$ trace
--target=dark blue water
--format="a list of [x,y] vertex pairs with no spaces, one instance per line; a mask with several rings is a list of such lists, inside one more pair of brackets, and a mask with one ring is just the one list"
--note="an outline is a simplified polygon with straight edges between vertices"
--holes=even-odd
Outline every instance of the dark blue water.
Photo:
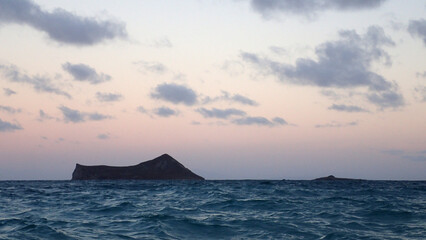
[[426,182],[358,181],[336,182],[293,181],[87,181],[0,181],[0,239],[195,239],[426,239]]

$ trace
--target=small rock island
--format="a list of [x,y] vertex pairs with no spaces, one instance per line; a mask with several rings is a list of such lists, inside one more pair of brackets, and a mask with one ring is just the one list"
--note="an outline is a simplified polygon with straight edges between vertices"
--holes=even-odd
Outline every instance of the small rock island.
[[330,175],[326,177],[322,177],[314,179],[314,181],[324,180],[327,181],[346,181],[344,180],[349,181],[359,181],[363,179],[359,179],[343,178],[339,178],[332,175]]
[[77,163],[72,175],[72,180],[204,180],[204,178],[192,172],[168,154],[164,154],[156,158],[133,166],[124,166],[124,167],[100,165],[96,166],[85,166]]

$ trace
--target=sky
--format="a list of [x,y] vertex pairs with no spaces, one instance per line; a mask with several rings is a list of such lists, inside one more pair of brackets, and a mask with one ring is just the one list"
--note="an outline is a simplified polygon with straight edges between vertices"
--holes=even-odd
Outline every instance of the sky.
[[208,179],[310,179],[330,175],[355,178],[390,180],[425,180],[426,174],[426,1],[416,0],[298,0],[161,0],[131,1],[95,0],[91,1],[13,0],[0,0],[0,180],[70,180],[75,164],[124,166],[137,164],[167,153],[196,173]]

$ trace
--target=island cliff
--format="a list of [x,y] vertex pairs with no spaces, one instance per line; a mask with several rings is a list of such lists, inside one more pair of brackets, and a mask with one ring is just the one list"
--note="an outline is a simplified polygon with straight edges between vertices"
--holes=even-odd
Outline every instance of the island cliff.
[[98,166],[85,166],[77,163],[74,171],[72,175],[72,180],[125,180],[135,179],[142,180],[204,180],[204,178],[195,174],[180,163],[168,154],[164,154],[154,159],[137,165],[121,167],[100,165]]

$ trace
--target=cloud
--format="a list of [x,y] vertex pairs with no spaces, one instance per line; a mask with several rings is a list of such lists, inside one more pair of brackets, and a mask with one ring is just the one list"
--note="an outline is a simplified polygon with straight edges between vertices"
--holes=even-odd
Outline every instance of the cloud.
[[420,78],[418,77],[426,78],[426,71],[422,72],[424,73],[417,72],[416,74],[416,78],[417,77]]
[[324,124],[319,124],[315,125],[315,128],[338,128],[342,127],[357,126],[358,124],[358,122],[356,121],[354,121],[346,123],[341,123],[334,121],[332,121],[332,122]]
[[161,108],[157,108],[153,110],[154,114],[156,114],[158,116],[163,117],[167,117],[174,116],[178,115],[178,111],[172,109],[167,107],[159,107]]
[[269,50],[272,52],[278,55],[286,55],[288,54],[287,50],[281,47],[275,46],[271,46],[270,45]]
[[5,112],[11,114],[20,113],[21,111],[21,109],[15,108],[8,106],[0,105],[0,110],[1,112]]
[[288,82],[293,84],[332,88],[350,89],[362,87],[366,87],[371,92],[367,96],[367,100],[383,108],[388,107],[398,107],[404,105],[403,97],[400,93],[397,85],[387,80],[382,76],[371,71],[371,67],[374,62],[382,61],[389,66],[392,63],[389,55],[382,47],[395,45],[391,38],[387,37],[382,28],[375,26],[371,26],[363,36],[354,31],[339,31],[339,40],[326,42],[318,46],[315,50],[317,57],[316,59],[302,58],[297,59],[295,65],[277,62],[267,58],[261,57],[252,53],[243,52],[241,56],[243,60],[257,67],[262,74],[275,76],[280,82]]
[[172,43],[171,42],[167,37],[163,37],[163,38],[157,40],[153,42],[152,46],[158,48],[169,48],[173,47]]
[[279,117],[276,117],[271,120],[276,124],[281,125],[286,125],[288,124],[284,119]]
[[121,94],[115,93],[105,93],[97,92],[96,95],[97,99],[102,102],[110,102],[119,101],[123,99],[123,96]]
[[88,120],[97,121],[99,121],[112,118],[111,116],[100,114],[95,112],[93,113],[88,113],[82,112],[78,110],[71,109],[65,106],[58,107],[61,111],[64,117],[64,121],[67,122],[74,122],[72,123],[84,122]]
[[151,94],[151,98],[163,100],[169,102],[176,104],[183,104],[189,106],[191,106],[197,103],[197,95],[194,90],[185,86],[171,83],[171,84],[164,83],[164,84],[157,85],[157,86]]
[[377,8],[387,0],[349,0],[351,1],[343,0],[251,0],[251,7],[265,18],[269,18],[274,15],[279,13],[284,14],[289,14],[302,15],[307,17],[311,17],[315,16],[319,12],[330,10],[343,10],[347,11],[354,10],[359,10]]
[[419,86],[414,89],[414,90],[416,94],[416,99],[417,99],[423,102],[426,102],[426,86]]
[[142,106],[140,106],[137,108],[137,112],[138,110],[141,114],[142,113],[146,114],[147,112],[147,110]]
[[83,64],[72,64],[68,62],[67,62],[62,65],[63,69],[73,76],[74,80],[85,82],[88,82],[92,84],[97,84],[105,82],[111,80],[111,76],[108,75],[103,73],[98,74],[95,69],[87,65]]
[[49,115],[42,110],[40,108],[39,113],[39,118],[37,120],[41,122],[45,120],[48,120],[55,119]]
[[97,137],[99,139],[104,140],[109,139],[109,134],[98,134]]
[[47,12],[34,2],[27,0],[4,0],[0,2],[0,24],[12,23],[30,26],[47,34],[49,38],[60,43],[82,46],[93,45],[108,40],[116,38],[126,38],[127,34],[125,24],[114,20],[101,20],[94,18],[84,17],[78,16],[61,8],[57,8],[51,12]]
[[206,97],[202,100],[203,104],[207,104],[219,101],[227,101],[233,103],[239,103],[245,105],[253,106],[257,106],[258,104],[257,102],[245,96],[238,94],[234,94],[232,95],[225,91],[222,91],[222,95],[221,96],[213,97],[215,98]]
[[264,117],[258,117],[245,117],[237,119],[232,120],[232,124],[233,123],[237,125],[249,125],[268,126],[272,127],[274,126],[283,125],[287,125],[287,123],[284,119],[277,117],[272,120],[272,121]]
[[31,77],[25,74],[21,73],[17,67],[13,65],[5,66],[7,65],[0,65],[0,71],[5,78],[12,82],[25,83],[31,85],[36,91],[40,92],[44,92],[51,93],[64,96],[70,99],[71,95],[55,86],[52,82],[50,78],[39,76],[33,76]]
[[24,129],[18,124],[14,124],[9,122],[3,121],[0,119],[0,132],[12,132],[16,130],[19,130]]
[[426,19],[421,19],[417,20],[414,20],[410,21],[408,28],[408,30],[411,35],[411,36],[420,38],[422,39],[425,46],[426,46]]
[[327,109],[332,110],[344,112],[369,112],[369,111],[363,108],[353,105],[346,105],[342,104],[340,105],[334,104]]
[[137,65],[138,65],[140,70],[144,72],[151,72],[159,74],[162,74],[168,71],[168,69],[164,64],[157,62],[138,61],[133,63]]
[[10,96],[16,94],[16,92],[8,88],[3,88],[4,93],[6,96]]
[[220,109],[214,108],[210,110],[205,108],[199,108],[195,111],[199,113],[204,117],[207,118],[211,118],[228,119],[229,117],[236,116],[243,116],[247,114],[243,111],[236,109],[232,108],[224,109]]
[[405,102],[403,96],[394,90],[387,90],[389,91],[375,92],[367,94],[367,99],[372,103],[376,105],[382,109],[387,108],[397,108],[405,105]]

